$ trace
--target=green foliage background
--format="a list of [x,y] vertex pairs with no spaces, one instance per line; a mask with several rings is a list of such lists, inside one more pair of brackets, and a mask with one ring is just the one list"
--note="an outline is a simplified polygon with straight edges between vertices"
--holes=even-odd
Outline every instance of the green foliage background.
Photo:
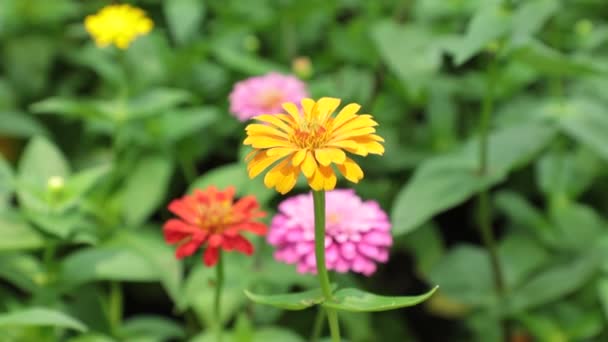
[[[608,312],[608,169],[608,8],[603,0],[377,0],[207,0],[144,0],[132,2],[146,10],[156,24],[153,32],[124,51],[96,48],[83,28],[83,18],[109,2],[65,0],[4,0],[0,1],[0,195],[0,341],[209,341],[213,271],[203,267],[198,257],[179,263],[162,240],[160,226],[169,216],[165,203],[195,187],[236,185],[240,194],[253,193],[271,213],[281,197],[246,176],[241,145],[244,125],[228,114],[227,96],[236,81],[271,71],[290,72],[293,58],[309,56],[315,72],[307,82],[313,97],[332,96],[359,103],[379,121],[379,134],[386,138],[386,156],[360,160],[367,177],[354,187],[362,198],[377,200],[391,215],[395,240],[391,261],[370,279],[351,275],[338,277],[340,282],[387,294],[418,294],[437,284],[441,289],[423,306],[388,313],[341,315],[346,337],[352,341],[500,341],[500,320],[507,320],[515,338],[543,341],[607,341]],[[313,311],[287,312],[252,304],[243,294],[244,288],[272,294],[313,287],[317,281],[273,260],[271,249],[260,240],[255,258],[228,257],[223,317],[234,341],[307,341],[314,316]],[[494,292],[488,254],[478,240],[476,193],[489,187],[500,260],[507,284],[507,296],[501,301]],[[493,99],[488,173],[479,174],[478,145],[479,112],[490,95]],[[65,189],[58,192],[48,187],[48,179],[58,176],[65,178]]]

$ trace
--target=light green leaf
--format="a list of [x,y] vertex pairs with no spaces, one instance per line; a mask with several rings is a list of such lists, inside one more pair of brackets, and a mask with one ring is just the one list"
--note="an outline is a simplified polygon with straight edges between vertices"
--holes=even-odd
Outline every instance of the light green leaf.
[[420,26],[409,25],[405,26],[399,25],[391,21],[383,21],[372,28],[372,37],[381,55],[388,66],[399,78],[405,86],[417,91],[422,87],[427,85],[430,76],[436,73],[441,65],[441,49],[440,45],[436,43],[436,39],[431,32]]
[[535,35],[543,26],[559,9],[559,1],[553,0],[530,0],[524,2],[518,7],[513,15],[512,30],[512,36],[514,40],[520,40]]
[[44,238],[40,233],[19,216],[7,212],[0,214],[0,251],[37,249],[42,247],[45,243]]
[[34,293],[40,290],[41,285],[44,285],[47,280],[46,270],[44,270],[38,259],[31,255],[25,254],[5,254],[1,254],[0,273],[0,278],[8,281],[19,288],[30,293]]
[[203,0],[173,0],[164,2],[163,5],[164,13],[173,37],[178,43],[182,44],[186,43],[194,38],[198,31],[203,17],[205,13],[205,5]]
[[0,135],[16,137],[27,137],[40,135],[41,136],[48,136],[48,132],[45,127],[40,124],[35,118],[26,113],[13,111],[2,111],[0,114],[0,122],[3,122],[0,126]]
[[120,336],[126,340],[145,339],[151,341],[164,341],[176,339],[181,340],[185,339],[185,334],[184,330],[180,325],[173,321],[161,316],[136,316],[125,321],[120,329]]
[[302,310],[321,303],[325,300],[321,289],[314,289],[306,291],[295,293],[272,295],[263,295],[255,294],[245,289],[245,293],[249,299],[259,304],[268,305],[288,310]]
[[0,155],[0,211],[4,210],[4,207],[8,206],[8,202],[14,191],[15,187],[15,182],[12,168],[2,155]]
[[245,164],[239,162],[221,166],[207,172],[192,183],[190,186],[189,193],[195,189],[203,189],[212,185],[220,189],[223,189],[229,186],[235,186],[238,196],[255,195],[259,202],[264,204],[275,195],[274,190],[266,188],[262,181],[263,177],[258,177],[252,180],[248,177]]
[[273,72],[289,72],[286,68],[281,65],[263,59],[257,56],[252,55],[226,47],[218,46],[211,50],[217,60],[228,68],[253,76]]
[[372,312],[393,310],[416,305],[426,300],[431,297],[438,287],[435,287],[424,294],[416,296],[382,296],[370,293],[354,288],[340,289],[335,293],[333,298],[322,303],[322,306],[339,310],[355,312]]
[[567,76],[590,75],[600,73],[604,74],[608,71],[597,66],[592,61],[565,55],[560,52],[537,41],[530,40],[515,46],[511,57],[525,63],[534,68],[535,71],[554,76]]
[[603,158],[608,160],[608,135],[605,133],[608,132],[608,118],[604,105],[586,100],[582,99],[566,103],[559,121],[561,129],[568,135],[585,145],[597,153]]
[[456,45],[452,52],[455,57],[455,65],[461,65],[480,52],[487,47],[487,45],[495,40],[500,38],[506,34],[511,27],[512,14],[503,8],[501,4],[485,4],[480,6],[469,23],[465,34],[460,43]]
[[159,122],[158,131],[168,143],[174,143],[190,135],[197,133],[201,133],[202,130],[215,122],[219,119],[219,114],[217,109],[213,107],[193,107],[195,108],[181,109],[174,110],[163,116]]
[[145,157],[139,161],[127,179],[124,185],[122,196],[124,211],[124,216],[128,225],[133,226],[137,226],[144,222],[158,207],[163,201],[165,196],[172,172],[173,166],[171,160],[159,155],[153,155]]
[[488,153],[489,157],[489,169],[487,175],[483,176],[479,174],[478,149],[478,139],[472,139],[459,150],[449,155],[435,157],[426,161],[417,169],[408,183],[402,189],[395,200],[392,210],[393,234],[398,235],[408,233],[419,226],[438,213],[461,203],[482,189],[501,182],[511,170],[525,164],[547,144],[553,138],[555,131],[552,126],[542,123],[525,123],[504,128],[492,134],[489,139]]
[[0,327],[13,326],[52,326],[72,329],[82,332],[86,331],[87,327],[78,320],[59,311],[40,307],[31,307],[26,309],[0,314]]
[[38,211],[49,211],[48,182],[53,178],[64,180],[69,176],[70,171],[68,163],[65,157],[55,145],[45,138],[39,137],[35,137],[28,144],[19,162],[17,180],[17,193],[20,205],[29,210]]
[[157,281],[160,276],[159,270],[155,269],[144,256],[124,245],[122,246],[102,246],[78,250],[67,257],[62,264],[60,277],[65,285],[72,287],[91,281],[102,280],[133,281],[145,282],[148,281]]
[[172,109],[179,105],[187,102],[192,99],[192,94],[186,90],[169,88],[156,88],[139,95],[129,101],[126,110],[126,118],[117,117],[116,120],[125,119],[134,119],[152,115],[157,115]]
[[604,275],[598,279],[596,285],[598,297],[600,301],[603,311],[605,319],[605,321],[608,321],[608,275]]

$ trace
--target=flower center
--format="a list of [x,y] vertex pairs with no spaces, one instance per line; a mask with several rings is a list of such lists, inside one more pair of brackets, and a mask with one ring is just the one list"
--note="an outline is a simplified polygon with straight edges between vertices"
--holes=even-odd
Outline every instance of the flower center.
[[221,202],[216,202],[208,204],[209,205],[199,207],[199,227],[204,230],[213,233],[221,233],[231,224],[235,223],[235,218],[232,212],[232,206],[230,201],[223,201]]
[[322,147],[328,140],[329,138],[328,130],[324,126],[315,121],[303,123],[299,128],[295,129],[293,134],[290,135],[290,142],[291,142],[300,148],[306,148],[313,149]]
[[267,110],[273,110],[280,107],[280,106],[284,101],[284,95],[282,91],[277,89],[268,89],[261,93],[259,98],[259,102],[258,102],[260,106]]

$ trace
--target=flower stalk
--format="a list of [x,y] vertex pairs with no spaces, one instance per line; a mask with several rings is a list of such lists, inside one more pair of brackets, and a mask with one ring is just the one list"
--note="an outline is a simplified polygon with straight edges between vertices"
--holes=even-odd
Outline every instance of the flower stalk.
[[[492,269],[494,285],[496,294],[501,301],[504,298],[505,290],[504,278],[502,268],[499,259],[495,236],[492,227],[492,210],[490,205],[488,188],[484,188],[478,193],[479,213],[479,230],[484,245],[490,256],[490,261]],[[490,62],[487,73],[487,91],[483,100],[480,118],[479,173],[484,178],[488,172],[488,164],[489,154],[488,150],[489,144],[489,127],[490,119],[494,106],[494,86],[496,83],[496,63],[494,59]],[[507,340],[508,336],[508,329],[506,323],[503,322],[502,333],[504,339]]]
[[224,275],[223,264],[222,251],[219,252],[218,261],[216,267],[215,291],[214,298],[214,316],[216,320],[216,327],[215,325],[216,332],[216,342],[222,342],[222,338],[223,328],[221,314],[221,298],[223,285]]
[[[317,276],[319,280],[322,292],[325,300],[331,299],[332,293],[329,276],[326,266],[325,259],[325,191],[313,191],[314,212],[315,232],[315,253],[317,272]],[[332,342],[340,342],[340,332],[337,312],[333,309],[325,308],[328,320]]]

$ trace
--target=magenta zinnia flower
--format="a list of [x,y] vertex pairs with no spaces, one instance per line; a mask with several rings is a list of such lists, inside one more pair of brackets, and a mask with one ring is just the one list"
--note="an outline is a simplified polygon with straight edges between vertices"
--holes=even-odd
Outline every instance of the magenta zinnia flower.
[[[390,232],[391,225],[386,214],[375,201],[362,201],[351,188],[326,192],[326,232],[325,243],[327,268],[341,273],[352,271],[369,276],[377,270],[377,263],[383,263],[387,261],[389,256],[389,248],[392,244],[392,238]],[[316,260],[314,252],[314,222],[312,193],[289,197],[279,205],[279,213],[273,218],[268,235],[268,240],[270,244],[277,247],[275,254],[276,260],[291,264],[297,264],[297,270],[302,273],[316,273]]]
[[230,103],[230,112],[236,116],[240,121],[245,121],[254,116],[262,114],[273,114],[283,112],[281,105],[286,102],[300,103],[301,100],[309,96],[306,88],[306,84],[295,77],[272,72],[262,76],[252,77],[240,82],[236,83],[229,97]]

